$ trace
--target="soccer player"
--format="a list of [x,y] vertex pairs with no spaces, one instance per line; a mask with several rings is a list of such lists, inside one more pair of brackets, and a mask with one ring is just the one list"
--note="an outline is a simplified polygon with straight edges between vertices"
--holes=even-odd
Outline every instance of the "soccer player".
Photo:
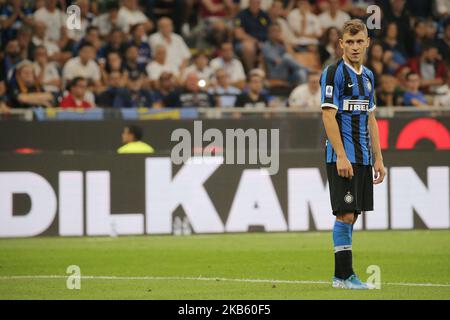
[[339,41],[343,52],[343,57],[336,64],[328,66],[323,72],[321,78],[321,102],[323,123],[327,134],[326,153],[327,173],[330,191],[331,204],[333,213],[336,217],[333,233],[335,264],[335,273],[332,286],[336,288],[359,289],[370,289],[369,285],[361,282],[353,270],[352,263],[352,238],[353,226],[361,212],[373,211],[373,184],[379,184],[384,180],[385,172],[379,139],[379,135],[374,111],[376,107],[374,77],[372,71],[362,65],[365,54],[370,42],[365,24],[360,20],[355,19],[346,22],[343,28],[342,37]]

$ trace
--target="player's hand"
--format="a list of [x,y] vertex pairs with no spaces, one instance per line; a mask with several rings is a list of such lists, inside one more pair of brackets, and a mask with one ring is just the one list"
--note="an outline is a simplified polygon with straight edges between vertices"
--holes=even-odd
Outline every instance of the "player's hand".
[[346,156],[342,157],[338,157],[337,160],[336,164],[339,176],[342,177],[351,179],[352,178],[354,174],[352,165]]
[[386,174],[385,168],[382,160],[376,160],[373,167],[374,175],[374,179],[373,183],[375,184],[379,184],[382,183]]

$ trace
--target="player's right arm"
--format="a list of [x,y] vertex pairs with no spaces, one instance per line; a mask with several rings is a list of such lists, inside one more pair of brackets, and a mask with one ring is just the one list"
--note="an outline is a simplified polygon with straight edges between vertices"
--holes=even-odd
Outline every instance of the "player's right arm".
[[329,66],[323,73],[321,79],[321,96],[322,118],[328,139],[332,146],[337,156],[337,160],[336,165],[339,176],[349,178],[353,177],[353,168],[346,154],[336,117],[339,106],[339,89],[343,82],[338,75],[336,77],[336,66]]

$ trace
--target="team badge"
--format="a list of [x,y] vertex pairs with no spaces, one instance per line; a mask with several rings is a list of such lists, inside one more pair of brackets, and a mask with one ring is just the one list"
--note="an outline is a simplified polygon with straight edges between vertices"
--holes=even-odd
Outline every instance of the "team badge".
[[327,87],[326,85],[325,95],[327,98],[331,98],[333,95],[333,86],[328,85]]
[[369,80],[366,85],[369,92],[373,91],[372,90],[372,86]]
[[344,200],[347,204],[351,204],[353,202],[354,198],[350,191],[348,191],[344,198]]

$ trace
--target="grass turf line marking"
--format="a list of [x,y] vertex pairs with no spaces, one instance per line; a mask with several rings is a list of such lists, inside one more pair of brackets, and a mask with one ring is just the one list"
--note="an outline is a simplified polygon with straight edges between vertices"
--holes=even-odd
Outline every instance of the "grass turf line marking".
[[[330,281],[326,281],[320,280],[316,281],[302,280],[281,280],[259,279],[242,279],[224,278],[216,277],[218,278],[198,277],[169,277],[147,276],[84,276],[80,276],[81,280],[164,280],[193,281],[213,281],[236,282],[261,283],[297,284],[330,284]],[[28,279],[32,280],[49,279],[67,279],[68,276],[56,275],[20,275],[16,276],[0,276],[0,280],[24,280]],[[407,283],[399,282],[401,283],[386,282],[381,285],[403,286],[420,287],[450,287],[450,284],[422,283]]]

